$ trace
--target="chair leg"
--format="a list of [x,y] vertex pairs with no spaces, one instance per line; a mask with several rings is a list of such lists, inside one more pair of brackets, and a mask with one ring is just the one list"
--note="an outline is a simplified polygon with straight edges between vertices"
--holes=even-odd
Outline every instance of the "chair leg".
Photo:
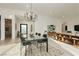
[[42,50],[42,43],[40,43],[40,53]]
[[29,54],[32,55],[32,45],[29,45]]
[[26,47],[25,45],[25,56],[30,55],[32,55],[32,46],[31,45],[27,45]]
[[31,56],[32,54],[32,44],[31,46]]
[[37,44],[37,49],[38,47],[38,42]]
[[25,46],[25,56],[27,56],[27,46]]
[[45,48],[44,43],[43,42],[43,47],[42,52],[43,50],[46,51]]

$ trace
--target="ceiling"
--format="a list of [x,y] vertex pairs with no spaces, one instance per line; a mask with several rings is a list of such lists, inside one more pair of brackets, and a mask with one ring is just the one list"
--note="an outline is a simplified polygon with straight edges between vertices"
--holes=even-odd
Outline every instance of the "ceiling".
[[[77,3],[33,3],[32,5],[32,9],[33,9],[35,13],[36,11],[39,15],[39,13],[45,15],[46,15],[57,18],[79,18],[79,4]],[[0,7],[7,8],[15,9],[22,10],[24,11],[24,9],[25,11],[28,4],[26,3],[0,3]]]

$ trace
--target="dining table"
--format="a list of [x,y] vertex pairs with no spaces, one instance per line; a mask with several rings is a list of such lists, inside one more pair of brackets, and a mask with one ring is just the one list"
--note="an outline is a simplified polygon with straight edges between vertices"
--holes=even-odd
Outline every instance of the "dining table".
[[[38,45],[38,41],[40,41],[44,43],[46,43],[45,50],[46,48],[46,52],[48,52],[48,38],[40,36],[34,36],[32,37],[26,37],[28,38],[25,37],[23,42],[22,42],[24,45],[25,47],[27,44],[27,42],[31,42],[32,45],[34,43],[32,42],[37,42]],[[22,38],[21,37],[21,39],[22,39]],[[26,48],[25,49],[26,51]],[[26,55],[26,52],[25,53]]]

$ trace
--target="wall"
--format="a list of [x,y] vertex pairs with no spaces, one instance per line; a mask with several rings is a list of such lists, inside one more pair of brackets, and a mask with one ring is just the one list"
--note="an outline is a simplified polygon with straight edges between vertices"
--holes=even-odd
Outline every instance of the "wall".
[[1,40],[4,40],[5,38],[5,29],[4,25],[5,25],[4,19],[4,15],[2,13],[1,15]]
[[[32,23],[33,22],[28,22],[22,18],[21,17],[19,18],[13,17],[17,15],[18,16],[23,16],[25,11],[18,10],[12,9],[14,10],[10,9],[0,8],[0,14],[3,15],[2,19],[1,23],[2,21],[2,26],[1,24],[2,30],[1,28],[2,33],[1,31],[2,35],[1,33],[2,39],[5,39],[5,35],[4,37],[5,33],[4,29],[5,30],[4,28],[4,23],[5,25],[4,20],[7,16],[7,19],[9,15],[15,15],[13,16],[12,17],[13,21],[12,19],[13,23],[12,24],[14,28],[12,30],[12,39],[16,39],[15,38],[17,34],[17,31],[21,30],[20,29],[20,23],[21,23],[25,24],[23,23],[28,24],[29,29],[28,30],[29,34],[30,32],[30,26]],[[33,28],[34,26],[33,31],[34,32],[44,33],[45,30],[47,30],[47,25],[55,25],[56,27],[56,32],[61,32],[61,26],[62,22],[61,19],[54,18],[46,15],[38,14],[37,13],[38,17],[35,23],[33,23]],[[17,30],[15,31],[16,28],[14,24],[17,24]],[[5,17],[5,15],[6,15],[6,16]]]
[[72,34],[76,34],[76,31],[74,31],[74,25],[79,25],[79,19],[78,18],[75,18],[71,19],[65,19],[61,22],[66,22],[68,27],[68,30],[73,32],[72,33]]
[[56,26],[56,30],[54,31],[59,32],[61,32],[61,20],[59,19],[54,18],[42,15],[40,17],[40,14],[36,22],[35,23],[35,32],[45,33],[44,32],[46,29],[47,31],[47,25],[55,25]]
[[[61,32],[61,20],[59,19],[54,18],[44,15],[38,15],[38,17],[34,23],[33,24],[33,28],[34,26],[33,31],[34,32],[38,32],[43,34],[46,29],[47,31],[47,25],[55,25],[56,27],[56,32]],[[32,22],[27,22],[26,20],[22,19],[18,20],[18,17],[16,22],[17,24],[17,31],[20,31],[20,24],[28,24],[28,31],[30,34],[30,24],[32,24]]]
[[1,20],[1,40],[5,40],[5,25],[4,27],[5,23],[5,18],[9,18],[12,19],[12,39],[15,39],[15,15],[22,15],[23,13],[24,12],[17,10],[13,9],[1,8],[0,6],[0,10]]

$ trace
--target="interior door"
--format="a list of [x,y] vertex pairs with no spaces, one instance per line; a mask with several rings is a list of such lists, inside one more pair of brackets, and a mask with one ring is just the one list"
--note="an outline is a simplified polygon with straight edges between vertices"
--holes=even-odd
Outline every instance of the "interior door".
[[28,29],[27,24],[20,24],[20,34],[24,37],[28,37]]
[[10,19],[5,19],[5,38],[11,38],[12,36],[12,20]]

